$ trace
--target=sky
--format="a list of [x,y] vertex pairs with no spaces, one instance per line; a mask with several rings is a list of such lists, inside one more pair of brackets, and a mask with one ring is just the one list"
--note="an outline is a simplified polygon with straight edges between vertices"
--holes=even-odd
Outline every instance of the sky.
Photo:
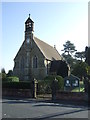
[[88,2],[87,0],[84,2],[2,2],[1,11],[2,9],[2,32],[1,51],[1,63],[0,68],[5,68],[6,72],[8,72],[8,70],[12,70],[14,66],[14,60],[15,56],[17,53],[24,40],[25,34],[25,22],[30,14],[31,19],[34,21],[34,35],[45,42],[51,45],[52,46],[56,45],[56,48],[60,54],[62,53],[63,45],[68,40],[70,40],[76,47],[77,51],[84,51],[86,46],[88,46]]

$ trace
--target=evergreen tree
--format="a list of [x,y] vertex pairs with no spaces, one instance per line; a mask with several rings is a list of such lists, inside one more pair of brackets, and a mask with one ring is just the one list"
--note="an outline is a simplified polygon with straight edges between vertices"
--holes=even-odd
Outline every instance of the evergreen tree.
[[9,77],[13,76],[13,71],[11,70],[9,70],[7,74],[7,77]]
[[4,68],[1,69],[0,78],[3,80],[1,81],[6,81],[6,73]]
[[81,51],[83,52],[76,52],[75,55],[76,58],[80,58],[81,62],[84,58],[85,60],[85,51]]
[[1,70],[1,73],[5,73],[6,75],[5,69],[3,67]]
[[71,43],[68,39],[64,45],[63,43],[64,49],[63,48],[62,52],[63,50],[65,55],[67,52],[67,55],[73,55],[71,54],[78,50],[75,49],[75,47],[73,43]]
[[73,68],[73,67],[76,61],[73,57],[73,53],[78,50],[75,49],[75,45],[68,40],[67,40],[65,44],[63,44],[64,48],[62,51],[64,52],[62,55],[70,66],[72,72]]

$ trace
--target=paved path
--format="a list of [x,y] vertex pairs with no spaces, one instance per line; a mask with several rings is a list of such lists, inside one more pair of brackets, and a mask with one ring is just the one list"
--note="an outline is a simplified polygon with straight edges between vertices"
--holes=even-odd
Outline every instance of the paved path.
[[88,111],[89,113],[88,107],[84,106],[74,105],[65,104],[55,103],[47,101],[43,101],[32,99],[3,99],[2,102],[2,117],[5,118],[35,118],[40,119],[57,118],[88,118]]

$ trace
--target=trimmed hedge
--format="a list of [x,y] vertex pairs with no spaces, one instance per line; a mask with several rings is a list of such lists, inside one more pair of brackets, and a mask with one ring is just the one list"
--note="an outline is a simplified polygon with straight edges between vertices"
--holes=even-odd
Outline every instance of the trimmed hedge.
[[2,82],[2,90],[4,88],[17,89],[33,89],[33,83],[31,82]]

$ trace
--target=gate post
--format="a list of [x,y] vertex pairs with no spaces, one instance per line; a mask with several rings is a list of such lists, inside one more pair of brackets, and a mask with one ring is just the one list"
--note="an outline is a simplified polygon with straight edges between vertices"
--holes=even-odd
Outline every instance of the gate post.
[[34,78],[33,83],[33,98],[37,98],[37,85],[38,81]]
[[52,83],[52,100],[56,100],[56,94],[58,87],[58,80],[55,78]]

